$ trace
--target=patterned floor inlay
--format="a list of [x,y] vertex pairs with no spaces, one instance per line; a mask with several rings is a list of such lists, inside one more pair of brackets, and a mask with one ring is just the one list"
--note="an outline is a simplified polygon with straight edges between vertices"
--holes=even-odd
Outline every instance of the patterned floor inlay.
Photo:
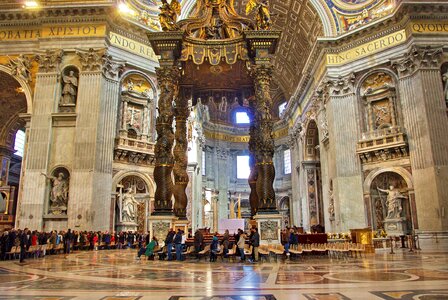
[[350,299],[339,293],[318,293],[306,294],[305,292],[304,297],[305,295],[306,299],[313,300],[350,300]]
[[20,264],[15,261],[0,261],[0,300],[24,299],[29,300],[55,299],[70,300],[165,300],[169,299],[220,300],[295,300],[299,299],[334,300],[362,299],[369,300],[421,300],[448,299],[448,271],[446,266],[448,261],[448,253],[410,254],[405,250],[392,255],[382,252],[361,258],[331,259],[327,257],[316,258],[310,257],[296,261],[282,260],[259,263],[241,262],[237,260],[211,263],[192,259],[183,262],[135,260],[135,250],[111,250],[73,253],[66,257],[53,255],[38,259],[28,259],[25,264]]
[[382,299],[389,300],[441,300],[448,299],[448,290],[413,290],[409,291],[399,291],[377,292],[370,292]]
[[168,299],[170,300],[278,300],[272,295],[257,295],[247,296],[231,295],[228,295],[224,296],[210,296],[212,297],[204,296],[173,296]]
[[10,300],[14,299],[27,300],[68,300],[73,299],[76,297],[60,296],[25,296],[23,295],[19,297],[15,296],[1,296],[0,294],[0,300]]

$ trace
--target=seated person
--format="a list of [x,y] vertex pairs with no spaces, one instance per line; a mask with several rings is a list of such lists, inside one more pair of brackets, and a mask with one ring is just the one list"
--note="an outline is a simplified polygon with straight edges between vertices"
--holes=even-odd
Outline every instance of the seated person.
[[215,262],[217,257],[217,253],[219,252],[218,247],[219,243],[217,235],[215,234],[213,237],[210,247],[210,262]]
[[157,238],[154,236],[153,235],[151,242],[146,246],[145,255],[146,256],[148,257],[148,260],[154,260],[154,248],[158,245]]

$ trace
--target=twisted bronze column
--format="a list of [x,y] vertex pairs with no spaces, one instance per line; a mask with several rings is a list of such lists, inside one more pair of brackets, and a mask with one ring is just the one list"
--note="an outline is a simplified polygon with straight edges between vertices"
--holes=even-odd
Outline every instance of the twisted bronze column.
[[256,160],[255,155],[257,142],[258,132],[258,127],[256,123],[255,115],[254,102],[250,101],[250,107],[248,113],[250,120],[250,124],[249,137],[250,135],[249,144],[249,158],[250,174],[248,180],[249,185],[251,190],[250,189],[249,201],[251,209],[251,217],[255,216],[258,210],[259,203],[256,188],[257,179],[258,175],[258,170],[256,164]]
[[187,170],[188,160],[187,145],[188,147],[187,134],[187,129],[188,107],[187,100],[183,93],[181,93],[182,96],[177,98],[176,101],[175,113],[176,125],[175,137],[176,143],[174,149],[174,162],[175,162],[173,171],[174,173],[174,195],[175,199],[174,210],[175,215],[181,219],[186,219],[186,208],[188,203],[188,199],[185,191],[189,181]]
[[174,140],[174,134],[172,126],[173,121],[172,102],[177,96],[178,92],[178,83],[180,75],[179,69],[170,65],[169,67],[161,67],[156,70],[157,76],[159,82],[160,92],[159,107],[158,105],[159,114],[156,121],[157,138],[155,148],[155,158],[154,179],[156,184],[155,199],[155,215],[172,214],[172,202],[173,188],[172,173],[174,161],[172,151]]
[[255,158],[258,174],[256,184],[256,189],[259,203],[258,208],[258,212],[265,213],[277,211],[275,196],[273,185],[275,177],[275,169],[273,163],[274,148],[273,129],[273,122],[271,114],[272,102],[270,94],[270,83],[272,76],[272,67],[269,65],[257,65],[252,67],[251,71],[251,75],[254,81],[255,93],[255,121],[257,129],[257,138],[255,142]]

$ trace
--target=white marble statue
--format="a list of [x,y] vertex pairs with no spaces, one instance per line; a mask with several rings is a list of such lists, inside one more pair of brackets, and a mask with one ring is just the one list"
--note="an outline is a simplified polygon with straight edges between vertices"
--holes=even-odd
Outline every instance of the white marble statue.
[[387,208],[387,215],[386,219],[397,219],[401,217],[402,207],[401,201],[402,199],[406,199],[407,197],[400,193],[401,192],[397,189],[392,185],[391,185],[388,190],[382,190],[384,189],[377,188],[379,192],[385,193],[387,194],[387,198],[386,202]]
[[448,102],[448,69],[442,76],[444,84],[444,97],[447,104]]
[[67,208],[69,192],[69,186],[68,179],[65,178],[63,172],[59,172],[58,177],[49,176],[44,173],[40,173],[52,182],[52,186],[50,196],[50,208],[61,209],[65,210]]
[[63,79],[63,86],[61,102],[62,105],[72,104],[76,104],[78,81],[75,75],[74,71],[69,71],[69,75],[64,75],[62,79]]
[[133,193],[133,189],[129,188],[125,194],[123,195],[122,202],[122,209],[121,213],[123,222],[136,222],[137,216],[137,206],[138,202],[135,198],[135,193]]

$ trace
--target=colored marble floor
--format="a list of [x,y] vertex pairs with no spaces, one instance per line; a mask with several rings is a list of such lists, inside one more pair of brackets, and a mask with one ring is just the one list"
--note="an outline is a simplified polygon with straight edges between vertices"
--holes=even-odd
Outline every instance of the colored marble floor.
[[68,255],[49,256],[39,259],[29,259],[23,264],[13,261],[0,262],[0,299],[75,299],[124,299],[217,300],[224,299],[229,300],[320,299],[383,299],[394,300],[399,299],[420,300],[448,299],[448,251],[422,251],[418,253],[410,253],[406,250],[399,250],[393,256],[384,250],[361,258],[338,259],[307,257],[303,259],[265,262],[257,264],[221,261],[211,263],[204,261],[189,260],[182,262],[135,260],[136,250],[108,250],[110,251],[80,252]]

